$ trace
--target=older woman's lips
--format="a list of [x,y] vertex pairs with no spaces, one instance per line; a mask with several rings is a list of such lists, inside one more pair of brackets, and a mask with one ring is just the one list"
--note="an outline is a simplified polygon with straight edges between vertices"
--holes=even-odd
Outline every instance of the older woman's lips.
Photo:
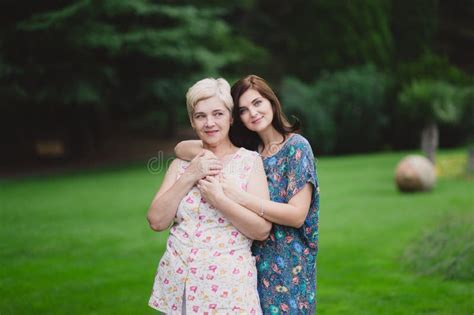
[[257,119],[252,121],[252,123],[255,123],[253,124],[258,123],[263,119],[263,116]]
[[211,136],[217,133],[219,131],[215,130],[211,130],[213,131],[206,131],[204,132],[208,135],[212,135]]

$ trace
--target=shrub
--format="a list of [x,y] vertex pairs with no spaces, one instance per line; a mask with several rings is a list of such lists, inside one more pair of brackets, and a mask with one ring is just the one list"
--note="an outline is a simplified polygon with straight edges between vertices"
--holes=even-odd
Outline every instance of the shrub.
[[314,146],[325,153],[337,153],[360,152],[373,150],[381,146],[382,130],[389,120],[384,112],[386,92],[390,82],[388,78],[371,65],[367,65],[348,69],[324,76],[312,84],[306,84],[292,78],[285,79],[282,88],[282,99],[289,114],[295,114],[301,118],[303,125],[303,132]]

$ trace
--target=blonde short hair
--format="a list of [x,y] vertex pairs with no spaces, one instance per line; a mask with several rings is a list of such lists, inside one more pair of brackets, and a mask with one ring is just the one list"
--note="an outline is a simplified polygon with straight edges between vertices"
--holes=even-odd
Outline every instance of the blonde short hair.
[[198,102],[215,96],[221,100],[232,115],[233,105],[234,107],[233,101],[230,90],[230,85],[225,79],[221,78],[216,79],[212,78],[207,78],[197,82],[193,86],[189,88],[186,94],[186,101],[188,114],[191,121],[192,121],[192,116],[194,113],[195,107]]

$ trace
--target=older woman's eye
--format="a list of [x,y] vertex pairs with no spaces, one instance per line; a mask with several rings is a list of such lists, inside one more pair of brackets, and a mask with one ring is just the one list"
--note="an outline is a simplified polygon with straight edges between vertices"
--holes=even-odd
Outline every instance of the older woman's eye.
[[262,101],[261,100],[257,100],[254,104],[254,106],[258,107],[258,105],[259,107]]

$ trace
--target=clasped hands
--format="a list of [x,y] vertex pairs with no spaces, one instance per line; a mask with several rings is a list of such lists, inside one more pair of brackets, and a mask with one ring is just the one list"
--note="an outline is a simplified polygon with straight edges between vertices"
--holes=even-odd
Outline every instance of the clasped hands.
[[238,185],[236,180],[231,178],[234,176],[228,176],[222,173],[223,165],[221,161],[209,150],[204,150],[192,160],[186,171],[194,180],[201,192],[202,197],[210,204],[219,209],[221,204],[226,201],[227,197],[239,203],[242,194],[242,190]]

